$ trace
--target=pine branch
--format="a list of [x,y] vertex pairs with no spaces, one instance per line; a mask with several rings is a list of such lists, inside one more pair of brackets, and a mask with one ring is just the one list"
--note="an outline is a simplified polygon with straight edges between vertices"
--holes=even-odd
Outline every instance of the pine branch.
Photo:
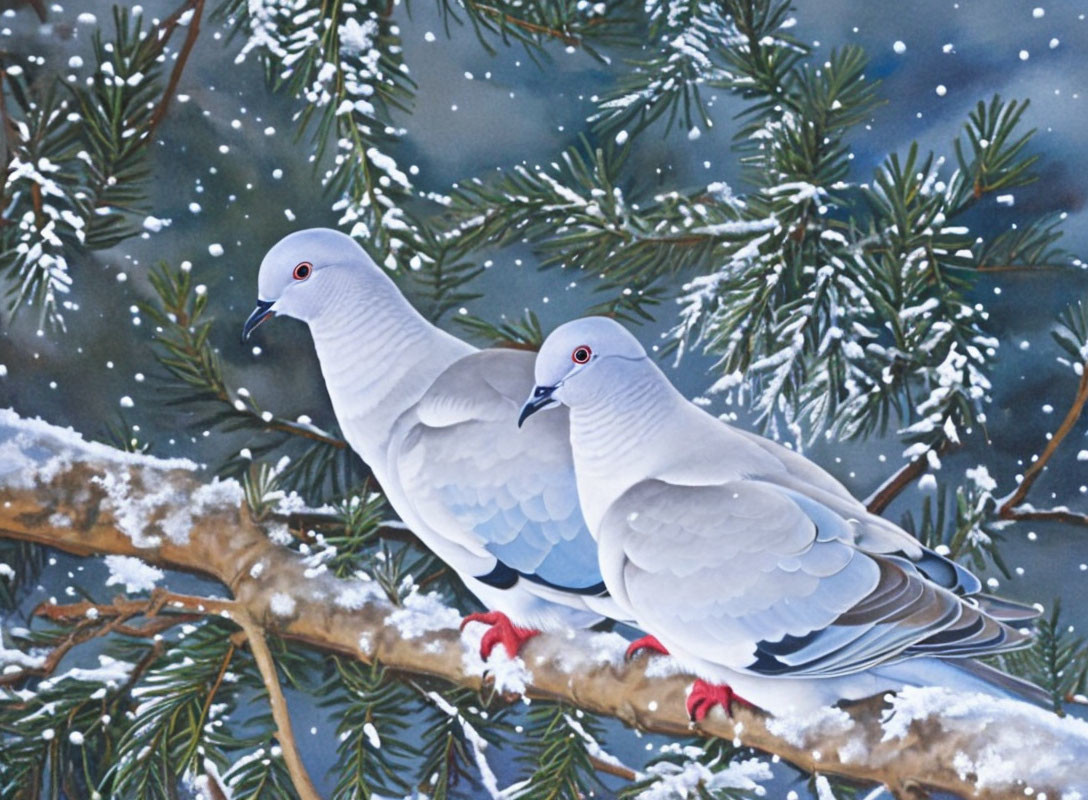
[[310,136],[317,164],[326,163],[328,155],[334,163],[320,178],[327,191],[337,198],[332,208],[341,212],[340,225],[349,228],[354,237],[370,241],[377,250],[389,253],[388,267],[398,263],[398,252],[407,242],[406,263],[415,236],[403,205],[414,195],[410,178],[387,152],[402,133],[391,117],[392,110],[409,110],[415,88],[406,68],[396,24],[387,15],[384,0],[354,3],[350,14],[343,3],[309,0],[288,6],[275,4],[252,6],[238,0],[230,0],[217,12],[248,38],[236,60],[241,63],[252,51],[261,57],[271,86],[297,100],[299,132]]
[[[534,766],[534,771],[526,782],[518,789],[518,797],[530,800],[580,800],[587,791],[591,793],[601,788],[589,744],[602,734],[594,722],[580,711],[558,704],[537,704],[530,710],[526,727],[528,735],[522,745],[525,760]],[[581,718],[575,721],[574,714]]]
[[1046,689],[1050,693],[1055,711],[1064,715],[1064,705],[1072,703],[1084,704],[1088,701],[1084,696],[1088,689],[1088,641],[1083,637],[1074,635],[1072,626],[1066,626],[1061,620],[1061,604],[1056,600],[1050,614],[1040,619],[1036,626],[1036,634],[1031,648],[1005,655],[997,660],[1000,665]]
[[379,664],[363,665],[346,658],[336,657],[334,661],[335,672],[321,693],[327,698],[323,703],[333,708],[337,720],[337,783],[333,796],[334,800],[346,800],[369,797],[375,793],[389,795],[403,793],[409,784],[404,777],[405,764],[421,754],[418,745],[408,742],[404,735],[412,729],[407,720],[407,709],[414,704],[414,699],[403,683],[390,678]]

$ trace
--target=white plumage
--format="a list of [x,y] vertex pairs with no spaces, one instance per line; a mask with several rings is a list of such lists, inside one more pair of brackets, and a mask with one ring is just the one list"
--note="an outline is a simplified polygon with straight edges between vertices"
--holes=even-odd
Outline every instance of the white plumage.
[[963,658],[1022,647],[1028,637],[1002,621],[1030,618],[1033,610],[984,597],[978,580],[965,569],[923,547],[906,532],[867,511],[840,483],[807,459],[763,438],[739,431],[706,414],[676,391],[631,335],[611,319],[589,318],[562,325],[547,339],[536,361],[536,387],[521,418],[555,400],[571,407],[571,440],[583,511],[598,545],[603,580],[616,603],[703,679],[728,684],[743,697],[775,713],[786,713],[920,683],[940,683],[993,692],[995,681],[1019,694],[1033,689]]
[[543,629],[591,624],[613,607],[603,597],[593,542],[581,516],[574,479],[566,410],[547,415],[529,436],[519,435],[515,425],[517,408],[532,384],[533,354],[510,350],[480,351],[433,326],[407,302],[395,285],[349,237],[332,230],[316,229],[290,234],[273,247],[261,263],[258,306],[245,328],[246,335],[272,313],[301,318],[309,326],[334,411],[347,440],[372,470],[395,510],[416,535],[459,574],[469,589],[489,608],[503,612],[517,626]]

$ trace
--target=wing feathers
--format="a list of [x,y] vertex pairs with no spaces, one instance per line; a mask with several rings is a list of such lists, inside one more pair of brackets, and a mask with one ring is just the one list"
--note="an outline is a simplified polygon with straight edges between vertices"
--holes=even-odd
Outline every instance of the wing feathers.
[[[969,598],[980,585],[969,572],[920,545],[891,547],[886,554],[865,551],[856,530],[865,523],[847,518],[809,496],[762,480],[738,480],[716,486],[684,486],[651,479],[632,487],[610,509],[601,523],[600,542],[623,559],[624,589],[638,617],[668,634],[685,648],[731,668],[766,675],[824,677],[847,674],[885,663],[923,655],[955,657],[999,652],[1023,645],[1025,636],[986,612],[1002,605]],[[1023,610],[1015,604],[1009,604],[1009,619]]]

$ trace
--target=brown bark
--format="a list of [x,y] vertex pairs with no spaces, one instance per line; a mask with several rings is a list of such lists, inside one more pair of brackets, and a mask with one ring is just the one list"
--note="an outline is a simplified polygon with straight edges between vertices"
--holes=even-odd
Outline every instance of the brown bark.
[[[162,536],[158,546],[138,548],[130,537],[132,526],[96,480],[129,478],[129,498],[150,508],[143,534],[156,534],[159,520],[171,509],[166,503],[193,496],[202,486],[198,473],[143,464],[87,460],[77,449],[49,470],[45,479],[0,472],[0,537],[36,542],[79,555],[116,554],[135,556],[162,567],[193,572],[216,578],[229,589],[234,601],[207,599],[206,613],[244,609],[244,622],[304,644],[368,662],[376,659],[395,672],[429,676],[478,690],[487,678],[465,671],[463,643],[457,629],[441,629],[408,638],[386,620],[394,609],[377,594],[356,609],[337,602],[349,584],[324,575],[309,577],[299,555],[270,541],[243,507],[193,507],[192,524],[185,543]],[[578,656],[593,651],[590,632],[570,637],[543,634],[530,640],[521,652],[530,674],[525,693],[534,698],[561,700],[648,731],[675,736],[721,736],[778,756],[806,770],[883,784],[903,798],[922,788],[985,800],[1024,797],[1024,786],[976,786],[972,773],[961,774],[963,759],[976,762],[994,742],[983,741],[937,714],[912,722],[905,737],[884,740],[885,701],[878,697],[847,709],[854,723],[849,728],[810,721],[786,733],[758,711],[738,706],[734,720],[715,710],[698,727],[690,724],[683,707],[691,676],[648,677],[646,657],[624,664]],[[1032,731],[1027,717],[1013,721],[1024,740],[1048,752],[1085,752],[1088,743],[1041,726]],[[1033,789],[1059,798],[1064,787],[1034,785]],[[293,610],[285,617],[282,597],[273,605],[276,594],[293,598]],[[46,441],[47,449],[63,453],[68,446]],[[171,498],[155,509],[155,498]]]

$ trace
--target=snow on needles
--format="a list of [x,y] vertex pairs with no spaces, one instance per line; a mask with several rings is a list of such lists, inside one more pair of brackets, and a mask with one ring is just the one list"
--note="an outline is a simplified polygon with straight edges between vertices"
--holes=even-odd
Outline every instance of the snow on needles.
[[658,778],[655,782],[636,796],[640,800],[671,800],[679,798],[696,796],[700,787],[711,794],[728,790],[738,790],[751,793],[757,796],[764,796],[767,790],[760,784],[773,778],[769,765],[756,759],[749,759],[732,763],[722,769],[714,770],[714,764],[702,764],[698,759],[705,755],[699,747],[685,748],[685,754],[692,758],[681,764],[664,761],[650,765],[646,772]]
[[107,586],[119,584],[123,584],[128,593],[150,592],[164,576],[162,570],[150,565],[138,558],[120,555],[107,555],[104,560],[111,574],[105,582]]

